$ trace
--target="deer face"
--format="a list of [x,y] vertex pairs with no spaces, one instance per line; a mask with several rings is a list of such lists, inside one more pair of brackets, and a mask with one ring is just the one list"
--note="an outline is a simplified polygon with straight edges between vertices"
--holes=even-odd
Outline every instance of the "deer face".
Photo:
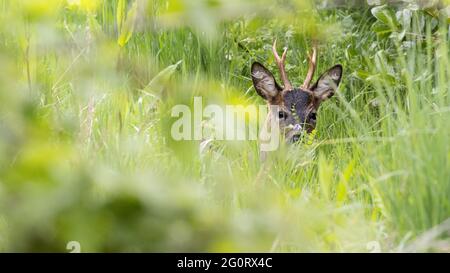
[[[343,70],[341,65],[336,65],[322,74],[314,85],[310,86],[310,82],[314,73],[315,65],[315,49],[312,58],[310,58],[310,67],[307,78],[301,88],[293,88],[287,79],[286,73],[284,69],[284,62],[286,55],[286,49],[282,58],[279,58],[275,49],[276,43],[274,43],[274,53],[284,84],[284,88],[281,88],[276,81],[272,73],[266,69],[263,65],[257,62],[252,64],[251,73],[254,86],[258,94],[266,100],[270,106],[276,106],[278,113],[268,113],[273,117],[278,117],[280,129],[284,134],[287,142],[295,142],[299,140],[302,132],[305,131],[309,133],[315,128],[317,120],[317,112],[320,105],[323,101],[333,96],[337,89],[340,82]],[[270,108],[272,112],[273,107]]]

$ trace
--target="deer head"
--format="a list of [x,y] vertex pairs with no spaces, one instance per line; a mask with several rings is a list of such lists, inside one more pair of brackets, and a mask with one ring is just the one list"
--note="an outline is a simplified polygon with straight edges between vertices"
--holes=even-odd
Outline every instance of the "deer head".
[[[315,43],[312,52],[309,56],[309,70],[302,86],[294,89],[288,79],[285,67],[287,48],[284,49],[281,59],[277,52],[275,39],[272,49],[283,83],[283,88],[277,83],[272,73],[261,64],[257,62],[252,63],[251,73],[254,86],[258,94],[266,100],[270,106],[278,106],[276,107],[269,107],[269,116],[278,117],[279,121],[280,132],[284,132],[286,141],[291,142],[295,142],[299,140],[302,132],[305,131],[309,133],[315,128],[317,121],[317,112],[321,103],[334,95],[341,80],[343,69],[341,65],[335,65],[320,76],[315,84],[310,84],[315,72],[317,59],[317,47]],[[272,109],[277,109],[278,113],[271,113]]]

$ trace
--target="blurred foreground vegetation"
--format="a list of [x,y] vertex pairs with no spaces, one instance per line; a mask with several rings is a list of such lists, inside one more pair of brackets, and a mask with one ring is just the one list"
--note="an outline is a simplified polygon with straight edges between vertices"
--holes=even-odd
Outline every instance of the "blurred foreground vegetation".
[[[311,251],[450,251],[450,116],[449,23],[450,9],[448,1],[335,1],[141,0],[0,0],[0,251],[66,251],[68,241],[78,241],[85,252],[98,251],[120,252],[127,251]],[[307,70],[307,54],[313,39],[319,41],[318,74],[337,62],[344,66],[343,81],[336,96],[323,104],[318,115],[318,125],[312,141],[281,149],[268,162],[260,163],[256,141],[236,142],[212,141],[210,147],[199,152],[200,141],[174,141],[169,134],[174,119],[170,116],[171,106],[178,104],[192,105],[193,96],[202,96],[205,104],[265,104],[253,89],[249,73],[251,63],[257,59],[278,74],[269,48],[276,37],[280,47],[288,46],[287,70],[294,85],[299,86]]]

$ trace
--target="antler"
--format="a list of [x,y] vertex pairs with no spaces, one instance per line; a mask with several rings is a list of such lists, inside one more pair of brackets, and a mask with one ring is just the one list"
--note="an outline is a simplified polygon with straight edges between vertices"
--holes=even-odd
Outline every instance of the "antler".
[[307,73],[307,75],[302,86],[302,89],[309,89],[312,78],[313,78],[316,67],[317,61],[317,42],[315,41],[313,41],[313,45],[312,54],[311,53],[308,57],[309,61],[309,69]]
[[287,74],[285,70],[285,62],[286,58],[287,48],[285,48],[281,58],[280,57],[277,52],[276,45],[276,39],[275,39],[273,44],[272,51],[274,55],[278,67],[280,72],[284,87],[283,91],[284,90],[291,90],[293,89],[292,86],[287,77]]

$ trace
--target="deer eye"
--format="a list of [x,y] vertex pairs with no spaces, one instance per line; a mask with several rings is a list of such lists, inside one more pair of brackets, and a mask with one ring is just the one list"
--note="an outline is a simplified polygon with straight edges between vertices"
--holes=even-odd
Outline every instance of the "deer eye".
[[283,111],[279,111],[278,113],[279,117],[279,119],[286,119],[287,115],[287,113]]

